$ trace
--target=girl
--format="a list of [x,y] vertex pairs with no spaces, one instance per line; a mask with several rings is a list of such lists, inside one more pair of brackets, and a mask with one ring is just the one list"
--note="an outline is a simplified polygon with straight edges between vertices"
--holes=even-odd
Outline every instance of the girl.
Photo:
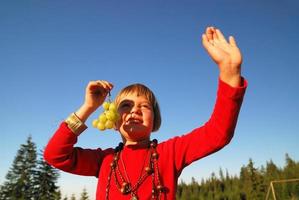
[[159,130],[161,119],[158,103],[152,91],[142,84],[135,84],[125,87],[117,96],[115,102],[117,106],[120,118],[115,125],[115,129],[119,131],[123,141],[116,148],[100,149],[85,149],[74,147],[80,134],[87,128],[84,122],[104,101],[108,93],[113,87],[112,83],[103,80],[90,82],[86,89],[85,103],[75,113],[71,114],[60,126],[49,142],[43,154],[47,162],[57,168],[75,174],[98,177],[98,182],[96,199],[129,199],[133,200],[166,199],[175,199],[178,178],[185,167],[199,159],[217,151],[229,143],[233,135],[242,101],[247,84],[241,76],[241,70],[242,56],[233,37],[227,42],[220,30],[213,27],[208,27],[202,37],[203,46],[219,68],[219,83],[216,104],[210,119],[203,125],[182,136],[173,138],[161,143],[150,139],[151,132]]

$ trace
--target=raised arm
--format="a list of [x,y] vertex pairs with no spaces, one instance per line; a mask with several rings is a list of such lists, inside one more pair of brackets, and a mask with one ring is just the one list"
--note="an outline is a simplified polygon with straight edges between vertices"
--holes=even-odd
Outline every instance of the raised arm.
[[184,167],[201,158],[211,154],[219,150],[229,143],[234,134],[235,129],[244,94],[248,83],[241,76],[241,68],[242,58],[241,53],[233,37],[229,37],[229,42],[227,42],[220,30],[216,29],[212,27],[208,27],[202,37],[202,42],[205,49],[218,66],[220,72],[217,97],[213,112],[209,120],[203,125],[180,137],[176,137],[168,141],[170,147],[169,151],[171,155],[168,156],[173,158],[177,172],[179,175]]
[[74,147],[77,141],[79,134],[87,127],[84,123],[91,113],[93,113],[104,101],[109,91],[112,89],[113,85],[106,81],[90,81],[86,88],[85,100],[82,106],[65,121],[61,125],[49,141],[45,149],[44,153],[44,157],[47,162],[55,167],[67,172],[83,175],[96,176],[99,168],[104,157],[109,152],[99,149],[95,150],[91,149],[83,149],[78,147]]

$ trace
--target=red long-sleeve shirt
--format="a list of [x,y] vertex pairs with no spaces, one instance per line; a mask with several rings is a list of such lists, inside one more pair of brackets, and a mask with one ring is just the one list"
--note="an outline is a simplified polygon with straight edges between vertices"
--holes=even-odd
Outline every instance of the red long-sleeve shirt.
[[[241,87],[234,88],[220,80],[219,81],[216,104],[210,119],[202,126],[191,131],[191,132],[181,136],[173,138],[158,144],[157,151],[159,155],[158,162],[158,166],[163,185],[166,187],[166,192],[161,198],[170,200],[175,199],[178,178],[184,168],[193,162],[199,159],[219,150],[230,142],[233,135],[243,98],[247,85],[246,79]],[[96,199],[101,200],[105,199],[107,182],[108,182],[108,175],[111,169],[110,164],[112,161],[114,152],[112,148],[103,150],[99,148],[97,149],[83,149],[78,147],[74,147],[77,141],[77,136],[68,128],[66,123],[63,122],[50,140],[45,150],[44,155],[47,162],[55,167],[67,172],[81,175],[98,177],[98,181]],[[148,152],[147,148],[137,148],[133,146],[125,146],[122,152],[122,158],[126,168],[127,174],[133,186],[139,178],[144,166],[143,164]],[[148,177],[137,190],[137,195],[140,200],[151,200],[152,181],[151,177]],[[115,200],[130,199],[130,195],[123,195],[117,188],[113,178],[111,178],[109,193],[109,199]],[[123,168],[119,167],[120,173],[124,173]]]

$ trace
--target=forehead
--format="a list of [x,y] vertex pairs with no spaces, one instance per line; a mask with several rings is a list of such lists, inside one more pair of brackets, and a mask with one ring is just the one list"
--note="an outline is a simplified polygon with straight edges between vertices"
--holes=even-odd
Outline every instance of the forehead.
[[126,99],[133,99],[146,100],[150,103],[153,104],[155,103],[155,99],[154,95],[150,89],[145,86],[141,84],[132,84],[134,85],[130,85],[120,91],[116,97],[115,102],[117,106],[121,103],[120,102]]
[[127,100],[142,102],[150,102],[150,101],[146,95],[137,93],[138,92],[129,92],[131,93],[124,94],[119,97],[119,103],[120,103]]

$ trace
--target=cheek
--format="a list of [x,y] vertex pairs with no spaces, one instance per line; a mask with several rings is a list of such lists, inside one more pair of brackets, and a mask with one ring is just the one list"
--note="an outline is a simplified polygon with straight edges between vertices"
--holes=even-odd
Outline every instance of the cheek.
[[116,126],[119,128],[123,123],[125,121],[126,113],[122,112],[119,112],[120,117],[118,121],[116,122]]
[[154,113],[152,112],[150,113],[146,116],[146,121],[148,121],[153,127],[154,121]]

